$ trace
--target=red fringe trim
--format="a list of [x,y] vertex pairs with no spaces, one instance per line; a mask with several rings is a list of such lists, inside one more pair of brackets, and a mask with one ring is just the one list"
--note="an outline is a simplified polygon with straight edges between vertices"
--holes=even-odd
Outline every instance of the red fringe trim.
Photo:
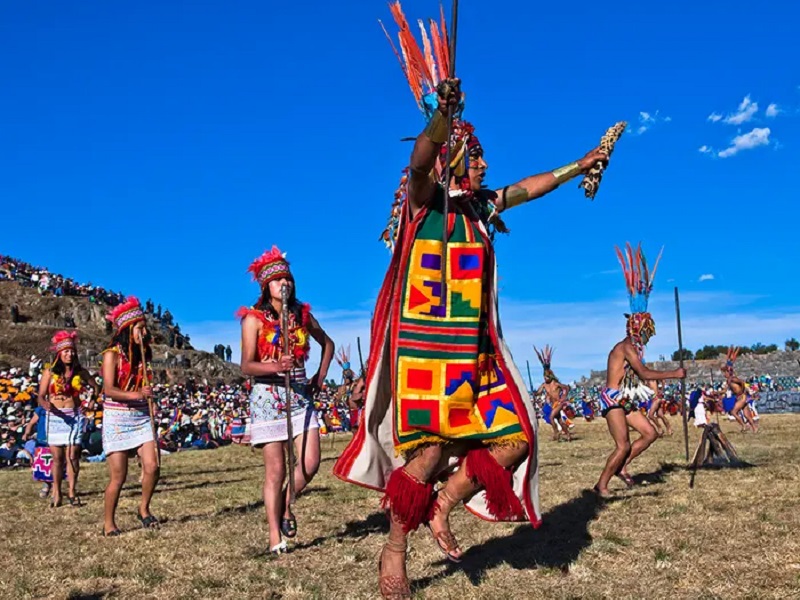
[[433,503],[433,484],[420,482],[407,473],[405,469],[401,468],[396,470],[392,473],[386,486],[385,494],[381,502],[382,508],[391,510],[393,517],[401,523],[405,533],[416,530],[424,522],[428,521]]
[[525,515],[521,502],[514,492],[512,484],[512,473],[498,464],[486,447],[469,450],[464,465],[468,477],[477,483],[484,489],[488,512],[501,521],[512,521],[524,519]]

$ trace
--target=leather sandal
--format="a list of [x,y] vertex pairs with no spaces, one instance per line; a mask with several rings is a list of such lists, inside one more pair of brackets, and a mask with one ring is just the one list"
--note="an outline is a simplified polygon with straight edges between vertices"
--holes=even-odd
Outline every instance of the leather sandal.
[[[460,563],[462,560],[462,552],[455,536],[450,530],[445,530],[435,533],[429,521],[426,524],[439,548],[447,559],[454,563]],[[449,503],[455,504],[443,490],[440,490],[434,503],[434,515],[440,507],[440,497]]]
[[407,544],[402,544],[391,540],[387,540],[381,552],[381,556],[378,562],[379,580],[379,589],[382,598],[386,600],[411,600],[412,597],[409,582],[407,575],[382,575],[383,553],[387,551],[405,555],[407,551]]

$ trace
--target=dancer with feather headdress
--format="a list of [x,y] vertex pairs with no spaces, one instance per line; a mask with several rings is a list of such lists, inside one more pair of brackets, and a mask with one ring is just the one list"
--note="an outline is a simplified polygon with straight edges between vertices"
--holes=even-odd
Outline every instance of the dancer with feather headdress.
[[[607,462],[594,489],[600,495],[606,498],[609,494],[608,485],[612,476],[617,475],[630,487],[634,483],[627,471],[628,464],[651,445],[657,437],[654,427],[638,409],[639,400],[649,400],[653,393],[647,382],[668,379],[682,379],[686,371],[682,368],[672,371],[656,371],[644,365],[644,349],[650,338],[656,334],[655,323],[648,309],[648,303],[661,254],[650,272],[640,244],[635,250],[627,243],[625,251],[615,248],[624,274],[631,312],[627,315],[626,338],[616,344],[609,355],[606,386],[601,393],[600,403],[602,416],[606,419],[609,430],[616,445]],[[640,434],[640,438],[631,445],[628,424]]]
[[349,413],[349,423],[350,429],[358,429],[361,410],[363,406],[363,401],[364,381],[363,374],[356,378],[351,366],[350,357],[350,346],[345,347],[341,346],[335,358],[342,369],[343,382],[339,387],[336,393],[337,400],[347,405]]
[[[407,534],[426,523],[447,560],[461,561],[462,552],[449,524],[450,511],[463,501],[469,511],[487,520],[540,522],[535,412],[527,389],[503,340],[499,325],[493,231],[506,231],[498,213],[548,194],[563,183],[609,160],[599,148],[564,167],[529,177],[495,191],[483,186],[488,165],[473,126],[461,118],[463,103],[459,80],[454,78],[446,24],[430,21],[430,36],[423,24],[422,45],[417,42],[398,2],[390,6],[400,31],[398,58],[427,125],[416,139],[409,166],[396,193],[389,224],[382,237],[394,253],[378,297],[372,325],[363,424],[337,462],[333,473],[346,481],[385,492],[383,504],[390,512],[390,533],[381,555],[379,583],[383,597],[411,598],[406,570]],[[445,485],[435,493],[434,482],[446,477]]]
[[550,423],[553,429],[553,441],[559,441],[561,432],[565,434],[567,441],[572,441],[569,423],[563,423],[559,432],[559,424],[562,419],[563,410],[566,406],[569,392],[569,387],[561,383],[551,369],[553,350],[548,344],[540,351],[534,345],[534,350],[543,368],[544,383],[538,388],[535,394],[537,396],[544,393],[551,408]]
[[735,398],[735,402],[731,413],[741,428],[741,433],[746,433],[749,429],[758,433],[758,426],[753,413],[749,405],[750,395],[749,397],[747,384],[735,375],[734,365],[740,351],[738,347],[731,346],[727,352],[726,357],[726,361],[721,369],[726,378],[726,382],[728,387]]

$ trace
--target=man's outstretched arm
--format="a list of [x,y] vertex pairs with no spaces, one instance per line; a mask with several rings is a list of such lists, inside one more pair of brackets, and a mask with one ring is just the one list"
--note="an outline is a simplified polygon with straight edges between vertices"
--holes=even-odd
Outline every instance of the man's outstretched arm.
[[528,177],[516,183],[495,191],[495,204],[499,212],[539,198],[553,191],[563,183],[589,171],[596,163],[607,163],[609,157],[604,153],[598,147],[589,152],[582,158],[565,166],[549,172],[542,173]]

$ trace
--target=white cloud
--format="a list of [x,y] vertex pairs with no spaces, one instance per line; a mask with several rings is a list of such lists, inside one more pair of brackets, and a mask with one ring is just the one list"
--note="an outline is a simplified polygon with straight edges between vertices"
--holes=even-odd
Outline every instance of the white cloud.
[[776,103],[772,103],[768,105],[768,106],[764,114],[768,117],[776,117],[781,111]]
[[[525,377],[525,361],[536,364],[531,345],[550,344],[556,347],[554,368],[562,381],[575,380],[595,369],[604,369],[608,352],[625,334],[625,321],[623,315],[629,309],[620,288],[620,294],[612,300],[601,298],[591,302],[555,303],[501,299],[500,306],[505,337],[520,370]],[[757,341],[764,343],[783,341],[790,331],[800,330],[800,309],[792,307],[769,310],[751,308],[759,296],[716,292],[683,292],[681,296],[684,342],[687,348],[697,348],[709,343],[749,345]],[[337,345],[351,345],[351,361],[358,365],[356,340],[360,335],[365,361],[369,350],[369,332],[370,310],[357,311],[318,311],[315,315]],[[674,297],[671,289],[651,296],[649,308],[658,324],[658,334],[648,346],[648,356],[670,355],[678,345],[674,320]],[[211,350],[216,343],[230,344],[238,353],[240,334],[239,322],[233,320],[190,324],[183,328],[190,333],[194,347]],[[312,343],[312,355],[307,368],[312,374],[319,363],[319,347]],[[328,375],[335,380],[341,377],[339,366],[334,361]],[[535,384],[540,380],[540,370],[532,369]]]
[[721,120],[722,120],[723,116],[721,114],[713,113],[708,116],[707,120],[713,122],[717,122]]
[[710,281],[715,279],[715,276],[712,274],[702,274],[699,278],[699,282]]
[[646,111],[640,111],[638,116],[639,125],[635,131],[636,135],[640,135],[652,128],[655,124],[663,122],[670,122],[672,121],[671,117],[661,117],[657,109],[654,114]]
[[733,156],[742,150],[752,149],[756,147],[770,145],[769,136],[771,132],[769,128],[755,128],[747,133],[738,135],[734,138],[729,147],[717,154],[721,158],[725,158]]
[[750,95],[747,95],[740,104],[736,112],[729,115],[724,120],[725,123],[735,125],[740,125],[751,120],[758,110],[758,104],[752,101]]
[[714,152],[712,148],[706,145],[702,145],[698,150],[700,150],[698,151],[705,154]]

